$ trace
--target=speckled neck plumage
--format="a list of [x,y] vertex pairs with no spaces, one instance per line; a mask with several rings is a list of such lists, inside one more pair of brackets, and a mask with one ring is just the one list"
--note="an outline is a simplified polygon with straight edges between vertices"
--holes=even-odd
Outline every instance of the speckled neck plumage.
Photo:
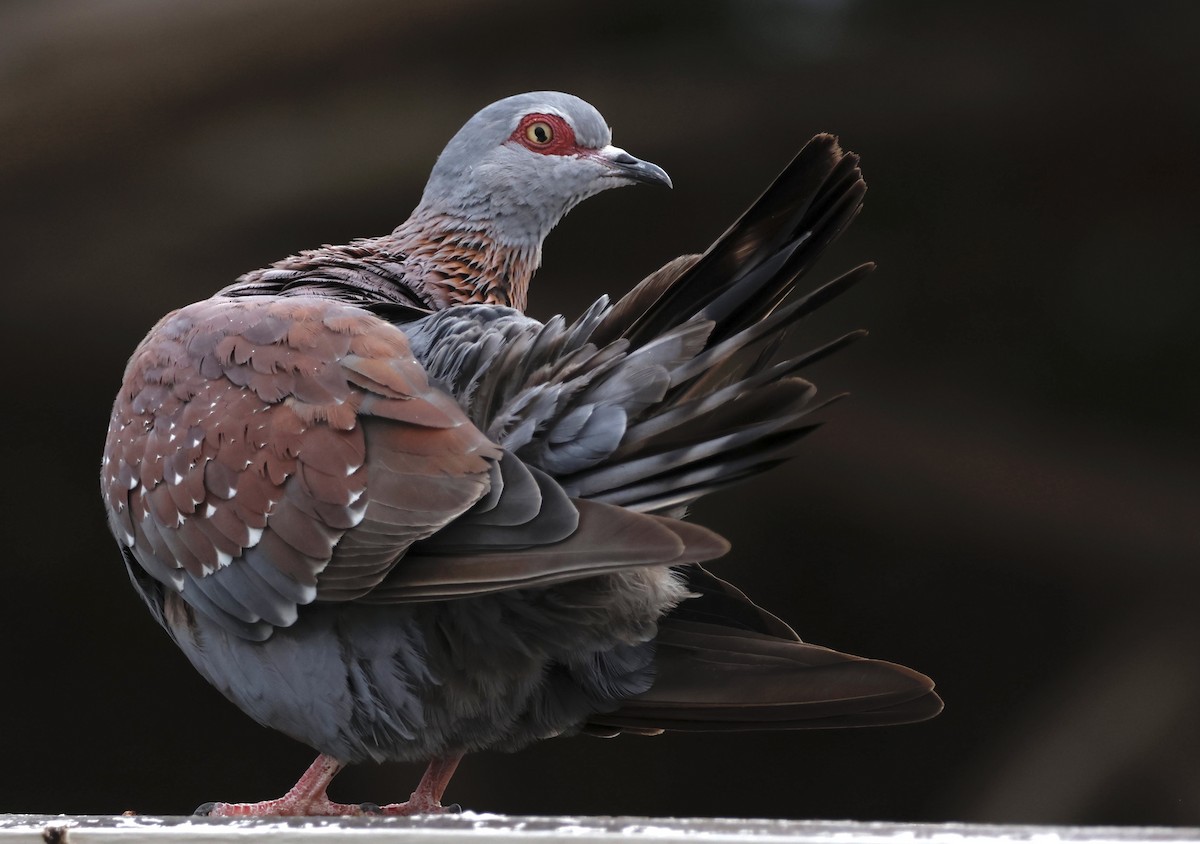
[[380,245],[389,251],[404,255],[405,275],[404,282],[427,304],[436,309],[462,304],[497,304],[525,310],[530,280],[540,261],[541,243],[505,244],[494,236],[489,225],[479,220],[464,220],[419,209],[391,234],[379,240]]
[[460,304],[494,304],[525,310],[531,277],[540,262],[541,242],[511,245],[501,242],[485,221],[456,219],[450,215],[419,210],[387,236],[355,240],[351,244],[310,249],[245,275],[221,293],[228,295],[318,295],[350,301],[387,301],[418,305],[437,310]]

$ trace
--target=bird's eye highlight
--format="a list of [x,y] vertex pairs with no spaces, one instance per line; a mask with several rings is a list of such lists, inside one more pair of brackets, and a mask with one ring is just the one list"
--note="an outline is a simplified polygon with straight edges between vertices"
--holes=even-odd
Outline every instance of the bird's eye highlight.
[[539,146],[545,146],[550,144],[554,139],[554,131],[552,126],[548,122],[539,120],[529,124],[526,128],[525,133],[526,137],[530,143]]

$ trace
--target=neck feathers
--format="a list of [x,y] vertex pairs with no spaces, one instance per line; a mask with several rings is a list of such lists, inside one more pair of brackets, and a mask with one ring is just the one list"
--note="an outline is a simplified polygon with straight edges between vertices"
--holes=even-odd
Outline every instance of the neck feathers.
[[525,310],[530,280],[540,261],[541,242],[515,245],[503,242],[495,235],[492,227],[478,221],[464,221],[448,215],[418,211],[391,234],[382,239],[390,251],[404,255],[405,283],[433,308],[440,309],[459,304],[497,304]]
[[438,310],[461,304],[495,304],[525,310],[530,280],[540,261],[541,242],[514,245],[503,242],[485,222],[462,220],[443,214],[418,211],[388,236],[357,240],[346,246],[326,246],[279,261],[268,268],[247,274],[221,292],[226,295],[333,295],[353,300],[388,301],[419,305]]

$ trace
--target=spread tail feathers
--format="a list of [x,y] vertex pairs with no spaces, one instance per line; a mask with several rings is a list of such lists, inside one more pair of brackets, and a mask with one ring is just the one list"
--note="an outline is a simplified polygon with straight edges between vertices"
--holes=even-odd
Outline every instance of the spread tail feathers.
[[806,417],[821,405],[811,405],[814,386],[796,374],[804,367],[866,334],[856,330],[805,354],[779,361],[774,356],[788,330],[799,320],[867,276],[874,265],[865,264],[784,305],[800,278],[858,213],[866,190],[855,155],[843,152],[834,137],[821,134],[808,143],[757,202],[703,254],[675,260],[640,283],[604,316],[589,335],[592,343],[629,343],[630,356],[674,336],[704,331],[702,348],[671,369],[663,398],[631,418],[617,449],[603,462],[560,478],[568,492],[642,511],[678,515],[700,496],[778,465],[791,445],[815,428]]

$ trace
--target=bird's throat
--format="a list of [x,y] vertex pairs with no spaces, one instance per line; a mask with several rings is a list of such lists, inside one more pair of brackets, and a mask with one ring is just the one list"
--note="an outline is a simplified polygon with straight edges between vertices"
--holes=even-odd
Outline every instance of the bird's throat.
[[404,281],[420,298],[437,310],[459,304],[497,304],[525,310],[530,280],[540,261],[541,243],[507,243],[495,235],[492,227],[478,220],[466,221],[442,214],[424,213],[419,210],[391,234],[381,239],[381,246],[394,255],[403,256]]

